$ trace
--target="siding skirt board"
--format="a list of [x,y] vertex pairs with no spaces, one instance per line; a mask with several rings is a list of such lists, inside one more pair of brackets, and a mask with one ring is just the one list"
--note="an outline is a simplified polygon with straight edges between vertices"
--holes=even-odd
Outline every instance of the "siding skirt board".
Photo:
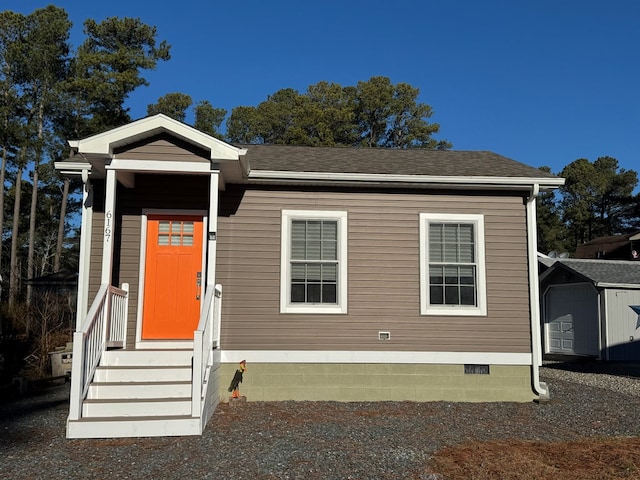
[[545,308],[546,316],[545,323],[546,353],[571,355],[600,356],[599,297],[598,291],[590,284],[578,284],[556,285],[550,286],[545,295]]
[[[368,363],[252,363],[248,360],[248,368],[239,391],[251,401],[417,401],[516,402],[529,402],[536,398],[531,386],[532,378],[530,365],[489,365],[490,374],[465,374],[463,364],[402,364]],[[221,364],[221,382],[220,395],[222,401],[228,401],[229,395],[227,388],[237,368],[237,363]]]

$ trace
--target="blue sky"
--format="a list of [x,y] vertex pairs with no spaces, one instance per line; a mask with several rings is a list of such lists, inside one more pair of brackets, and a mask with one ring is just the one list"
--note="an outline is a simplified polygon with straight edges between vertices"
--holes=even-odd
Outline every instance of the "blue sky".
[[[99,21],[109,16],[136,17],[158,29],[158,37],[172,45],[172,59],[145,75],[151,84],[133,93],[127,104],[134,119],[146,115],[146,106],[166,93],[179,91],[228,110],[241,105],[256,105],[278,89],[291,87],[301,91],[322,80],[350,86],[376,75],[388,76],[393,83],[406,82],[421,90],[420,100],[434,107],[433,120],[441,125],[440,137],[452,142],[456,150],[490,150],[534,166],[549,165],[555,174],[573,160],[607,155],[617,158],[622,168],[638,170],[640,129],[640,2],[633,0],[439,0],[397,0],[393,1],[325,0],[321,2],[246,0],[239,2],[213,2],[209,0],[184,0],[180,2],[59,0],[53,4],[65,8],[74,24],[73,44],[77,46],[82,39],[82,22],[89,17]],[[36,0],[0,0],[2,8],[27,13],[53,2]]]

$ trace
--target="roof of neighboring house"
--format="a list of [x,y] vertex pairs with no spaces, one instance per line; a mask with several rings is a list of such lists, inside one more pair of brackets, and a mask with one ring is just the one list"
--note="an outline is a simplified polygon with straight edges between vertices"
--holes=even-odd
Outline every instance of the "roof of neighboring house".
[[549,179],[559,178],[543,171],[489,151],[459,151],[447,150],[368,148],[287,146],[279,145],[242,145],[247,151],[246,157],[249,161],[252,170],[342,173],[404,175],[504,177],[519,177]]
[[77,285],[78,277],[78,273],[63,270],[58,272],[34,278],[27,280],[28,283],[36,287],[68,286],[72,286]]
[[540,277],[542,281],[554,272],[561,268],[569,271],[591,282],[597,287],[636,286],[640,287],[640,261],[605,260],[591,259],[557,259],[553,266]]
[[631,258],[631,242],[640,240],[640,232],[626,234],[600,237],[576,246],[576,258],[592,259],[597,258],[599,254],[604,258],[608,257],[621,258]]

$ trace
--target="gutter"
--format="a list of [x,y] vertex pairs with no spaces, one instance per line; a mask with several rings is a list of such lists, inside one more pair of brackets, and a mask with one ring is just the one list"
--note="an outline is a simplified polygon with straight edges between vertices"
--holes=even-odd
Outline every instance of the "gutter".
[[508,177],[462,176],[417,175],[395,174],[373,174],[334,172],[274,171],[270,170],[249,170],[248,181],[279,184],[286,183],[302,183],[334,185],[339,182],[357,185],[377,184],[398,185],[404,186],[411,185],[418,185],[422,187],[428,187],[443,186],[451,188],[455,186],[466,188],[470,187],[487,188],[501,188],[519,190],[531,186],[533,181],[538,189],[553,189],[562,185],[565,180],[552,178]]
[[531,194],[526,202],[528,259],[530,294],[530,308],[532,355],[532,385],[535,392],[539,397],[539,400],[547,400],[550,398],[549,389],[546,383],[540,381],[539,374],[539,368],[542,364],[541,330],[540,315],[539,280],[538,274],[537,255],[537,229],[536,200],[540,191],[540,186],[536,182],[531,189]]

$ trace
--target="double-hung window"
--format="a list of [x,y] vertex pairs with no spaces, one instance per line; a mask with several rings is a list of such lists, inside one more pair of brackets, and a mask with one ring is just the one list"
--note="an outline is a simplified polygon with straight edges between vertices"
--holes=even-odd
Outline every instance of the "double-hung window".
[[306,211],[284,210],[282,214],[280,309],[282,313],[346,313],[347,309],[347,213],[338,211]]
[[486,315],[486,299],[484,229],[484,215],[444,214],[432,214],[422,213],[420,217],[420,267],[421,313],[429,315]]

